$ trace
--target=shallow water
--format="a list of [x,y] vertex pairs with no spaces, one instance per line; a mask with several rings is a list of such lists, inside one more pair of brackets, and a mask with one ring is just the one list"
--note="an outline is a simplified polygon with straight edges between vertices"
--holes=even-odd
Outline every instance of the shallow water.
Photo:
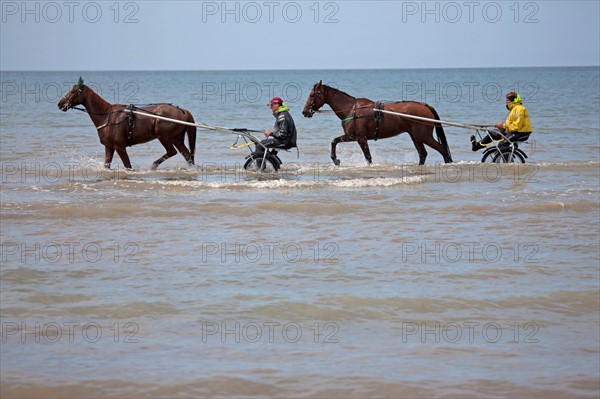
[[[283,152],[284,168],[278,175],[259,175],[241,170],[244,152],[228,150],[233,138],[203,131],[198,138],[197,167],[187,167],[179,155],[152,172],[148,166],[163,153],[157,142],[129,148],[135,171],[102,169],[103,151],[86,114],[58,111],[52,95],[3,94],[1,128],[1,257],[2,397],[93,396],[104,397],[255,397],[438,397],[442,396],[597,397],[599,393],[599,268],[600,184],[598,68],[560,68],[537,70],[330,71],[274,72],[88,73],[110,95],[110,88],[134,82],[137,102],[170,101],[190,109],[198,121],[234,127],[261,128],[273,124],[265,106],[267,93],[256,100],[208,97],[190,88],[216,83],[230,84],[297,83],[302,90],[290,107],[299,127],[300,156]],[[446,166],[432,149],[425,167],[416,166],[417,155],[406,135],[371,143],[374,165],[367,166],[355,142],[337,147],[342,166],[335,169],[328,160],[330,139],[342,133],[335,116],[318,115],[310,121],[299,115],[308,89],[319,78],[335,81],[342,90],[380,99],[405,99],[393,89],[418,82],[436,83],[495,82],[503,88],[513,81],[533,83],[528,104],[537,138],[523,147],[530,157],[525,165],[481,164],[469,148],[468,131],[446,129],[455,162]],[[506,111],[480,97],[458,103],[441,98],[416,98],[432,103],[444,119],[475,123],[502,120]],[[2,81],[51,88],[77,78],[65,73],[2,73]],[[556,80],[580,93],[570,113],[559,117],[552,100]]]

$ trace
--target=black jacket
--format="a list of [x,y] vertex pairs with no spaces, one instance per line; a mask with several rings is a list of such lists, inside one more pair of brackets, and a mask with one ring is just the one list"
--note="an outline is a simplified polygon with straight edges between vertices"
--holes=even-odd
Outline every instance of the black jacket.
[[279,108],[285,108],[281,111],[276,111],[273,113],[276,119],[273,130],[270,134],[279,141],[287,143],[287,148],[291,148],[296,147],[296,141],[297,133],[294,121],[288,110],[287,106],[283,106]]

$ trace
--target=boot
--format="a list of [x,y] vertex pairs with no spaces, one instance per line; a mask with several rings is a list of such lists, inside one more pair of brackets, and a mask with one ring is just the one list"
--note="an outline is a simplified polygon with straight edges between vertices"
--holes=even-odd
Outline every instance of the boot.
[[477,143],[475,136],[473,134],[470,138],[470,139],[472,146],[472,151],[476,152],[477,151],[482,148],[484,147],[480,145],[478,141]]

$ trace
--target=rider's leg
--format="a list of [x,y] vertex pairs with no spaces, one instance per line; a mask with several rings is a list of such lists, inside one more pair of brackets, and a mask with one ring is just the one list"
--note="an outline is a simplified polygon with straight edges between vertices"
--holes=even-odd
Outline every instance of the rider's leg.
[[488,135],[487,135],[479,142],[477,142],[475,136],[473,135],[471,136],[472,150],[473,151],[477,151],[482,148],[486,147],[495,140],[499,140],[502,136],[492,133],[494,132],[488,131]]
[[505,148],[510,147],[511,143],[512,144],[516,147],[518,147],[517,141],[518,142],[526,141],[529,137],[530,133],[522,133],[516,132],[514,133],[510,133],[506,134],[507,140],[502,141],[499,145],[500,147]]
[[526,133],[514,132],[516,133],[512,133],[507,136],[509,141],[513,142],[526,141],[527,141],[530,135],[530,133]]
[[477,151],[482,148],[484,147],[482,146],[481,146],[479,142],[476,141],[476,137],[475,135],[471,135],[470,139],[472,146],[472,151]]
[[473,134],[471,137],[472,151],[478,151],[478,150],[483,148],[490,144],[493,140],[493,138],[488,134],[479,142],[477,142],[475,137]]
[[264,152],[264,147],[268,148],[271,146],[275,145],[278,141],[273,137],[267,137],[260,142],[262,145],[256,145],[255,148],[255,152],[260,153]]

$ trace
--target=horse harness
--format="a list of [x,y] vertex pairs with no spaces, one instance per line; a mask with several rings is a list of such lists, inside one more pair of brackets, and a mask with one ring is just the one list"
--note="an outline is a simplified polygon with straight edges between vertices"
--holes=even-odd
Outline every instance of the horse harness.
[[[378,141],[379,127],[384,117],[384,113],[378,111],[383,110],[384,106],[384,101],[377,101],[374,106],[374,118],[375,122],[374,141]],[[342,119],[342,123],[361,118],[365,118],[367,116],[356,116],[357,101],[352,109],[352,116]]]
[[383,102],[379,101],[378,100],[375,104],[374,109],[375,109],[374,113],[375,117],[375,136],[374,140],[377,141],[378,138],[379,128],[380,123],[383,121],[384,113],[378,111],[383,110],[384,106]]
[[[124,110],[120,111],[113,111],[105,114],[110,115],[114,113],[121,112],[127,113],[127,118],[120,121],[121,122],[113,123],[108,122],[96,127],[97,130],[100,130],[106,127],[111,126],[116,126],[121,124],[127,121],[128,126],[127,141],[126,147],[130,147],[133,145],[132,140],[133,130],[136,126],[136,122],[137,122],[135,113],[133,111],[140,109],[135,104],[129,104]],[[89,113],[85,108],[71,107],[74,109]],[[150,105],[159,105],[157,104],[147,104]],[[149,113],[151,112],[145,111]]]
[[136,108],[133,104],[129,104],[126,109],[128,110],[127,112],[128,118],[127,116],[128,126],[127,145],[128,147],[133,145],[132,142],[132,130],[135,128],[136,124],[136,119],[135,115],[132,111]]

